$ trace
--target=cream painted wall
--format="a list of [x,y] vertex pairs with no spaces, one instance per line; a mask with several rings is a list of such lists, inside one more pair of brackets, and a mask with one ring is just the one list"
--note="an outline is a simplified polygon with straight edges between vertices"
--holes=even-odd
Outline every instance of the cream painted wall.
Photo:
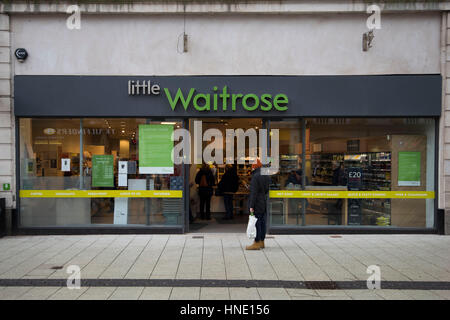
[[283,15],[219,14],[188,15],[186,19],[186,31],[189,37],[189,53],[177,53],[177,40],[183,29],[183,15],[82,15],[81,30],[70,30],[66,28],[66,15],[11,15],[12,48],[23,47],[29,51],[29,57],[25,63],[19,63],[14,59],[15,74],[151,75],[180,75],[252,74],[282,75],[383,74],[439,73],[440,23],[440,13],[421,13],[405,14],[387,13],[382,15],[382,29],[375,31],[374,47],[368,52],[362,52],[361,45],[362,33],[366,32],[366,14],[345,14]]

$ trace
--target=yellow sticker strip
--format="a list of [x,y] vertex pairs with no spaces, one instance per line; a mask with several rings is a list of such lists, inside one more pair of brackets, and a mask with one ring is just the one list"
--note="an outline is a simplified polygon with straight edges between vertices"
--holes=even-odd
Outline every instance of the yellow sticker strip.
[[369,198],[392,199],[434,199],[435,195],[434,191],[310,191],[288,190],[271,190],[269,193],[270,198],[321,198],[325,199],[330,198],[357,198],[364,199]]
[[114,198],[118,197],[131,198],[182,198],[183,194],[182,190],[107,190],[20,190],[19,194],[21,198]]

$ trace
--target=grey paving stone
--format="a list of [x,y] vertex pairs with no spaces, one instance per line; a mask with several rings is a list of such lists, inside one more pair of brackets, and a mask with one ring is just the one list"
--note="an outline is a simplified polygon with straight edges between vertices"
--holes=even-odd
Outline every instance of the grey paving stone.
[[86,287],[82,287],[79,289],[70,289],[66,287],[62,287],[49,297],[48,300],[75,300],[79,298],[88,288]]
[[47,299],[57,291],[61,288],[59,287],[33,287],[22,295],[17,298],[17,300],[45,300]]
[[305,299],[305,300],[317,298],[320,299],[320,295],[315,291],[317,290],[305,289],[295,289],[287,288],[286,290],[289,295],[292,299]]
[[89,287],[83,294],[79,296],[78,300],[107,300],[112,294],[116,289],[116,287]]
[[16,299],[27,292],[28,291],[32,289],[31,287],[4,287],[0,292],[0,300],[14,300]]
[[230,295],[230,299],[233,300],[261,300],[261,298],[256,288],[248,288],[236,287],[233,287],[229,288]]
[[262,300],[290,300],[290,297],[285,288],[257,288],[258,292],[261,297]]
[[345,292],[348,296],[354,300],[384,300],[384,298],[376,293],[377,290],[368,290],[370,289],[360,290],[355,289],[353,290],[345,290]]
[[229,289],[225,287],[203,287],[201,288],[200,289],[200,300],[229,300],[230,296]]
[[169,300],[170,295],[172,290],[172,287],[145,287],[139,298],[139,300]]
[[351,299],[344,290],[316,290],[317,294],[323,299]]
[[402,290],[402,294],[403,293],[408,296],[415,300],[443,300],[444,298],[430,290]]
[[433,293],[445,299],[446,300],[450,300],[450,290],[432,290]]
[[174,287],[172,290],[170,297],[170,300],[198,300],[200,297],[200,287]]
[[145,287],[118,287],[112,294],[108,299],[111,300],[138,300],[144,288]]

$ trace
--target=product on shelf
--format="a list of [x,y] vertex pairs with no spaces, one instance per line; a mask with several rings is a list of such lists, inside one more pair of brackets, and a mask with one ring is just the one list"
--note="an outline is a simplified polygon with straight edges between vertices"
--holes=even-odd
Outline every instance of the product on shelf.
[[[333,169],[332,165],[334,161],[343,162],[346,175],[347,175],[349,168],[362,170],[362,182],[359,189],[366,191],[387,191],[391,190],[391,152],[374,152],[358,153],[353,152],[349,153],[317,153],[311,155],[311,178],[312,185],[323,186],[332,185],[333,177]],[[360,206],[362,216],[361,225],[389,225],[391,208],[390,203],[390,199],[361,199]],[[322,211],[325,207],[320,203],[324,201],[330,201],[327,199],[315,199],[311,208],[311,213],[321,212],[326,214],[326,210]]]

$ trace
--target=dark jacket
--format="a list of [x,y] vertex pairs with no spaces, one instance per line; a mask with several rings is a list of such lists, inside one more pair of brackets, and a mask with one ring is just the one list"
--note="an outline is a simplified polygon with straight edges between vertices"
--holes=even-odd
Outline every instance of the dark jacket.
[[343,186],[347,184],[346,182],[345,171],[339,167],[333,170],[332,183],[333,186]]
[[237,191],[239,186],[239,179],[237,174],[235,170],[233,169],[228,169],[224,174],[221,180],[218,185],[219,191],[223,193],[224,192],[233,192],[233,193]]
[[251,180],[250,189],[250,193],[249,197],[248,204],[249,209],[253,208],[255,214],[265,214],[267,206],[267,200],[269,189],[270,181],[270,177],[267,175],[261,175],[261,169],[260,168],[253,170]]
[[195,182],[196,184],[200,185],[200,183],[203,175],[206,175],[206,181],[208,185],[207,187],[202,187],[200,186],[200,188],[211,188],[211,190],[213,185],[214,187],[215,181],[214,176],[210,168],[201,168],[197,174],[196,173]]
[[[295,174],[296,173],[291,173],[290,175],[289,173],[288,179],[286,181],[285,186],[286,186],[290,183],[294,184],[294,185],[298,184],[299,185],[303,185],[301,178],[299,181],[297,178]],[[309,181],[308,177],[305,177],[305,181],[306,185],[309,185]]]

